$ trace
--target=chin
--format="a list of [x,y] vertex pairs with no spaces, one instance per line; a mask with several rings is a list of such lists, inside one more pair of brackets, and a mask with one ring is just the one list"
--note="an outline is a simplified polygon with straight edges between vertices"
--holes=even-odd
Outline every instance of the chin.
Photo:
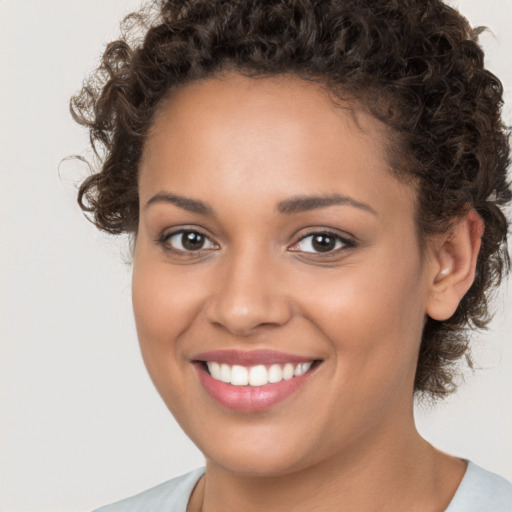
[[252,436],[247,436],[246,439],[233,442],[228,435],[225,440],[217,437],[218,441],[215,446],[199,446],[208,463],[221,467],[227,472],[250,477],[266,477],[284,475],[303,469],[308,465],[309,456],[305,453],[301,453],[298,447],[304,446],[304,442],[296,441],[287,436],[286,442],[281,436],[271,437],[262,433],[257,440]]
[[232,453],[228,454],[223,454],[219,457],[213,458],[206,456],[206,460],[208,465],[214,464],[227,472],[240,476],[251,477],[275,477],[290,474],[303,468],[295,458],[288,457],[283,454],[257,454],[251,453],[249,454]]

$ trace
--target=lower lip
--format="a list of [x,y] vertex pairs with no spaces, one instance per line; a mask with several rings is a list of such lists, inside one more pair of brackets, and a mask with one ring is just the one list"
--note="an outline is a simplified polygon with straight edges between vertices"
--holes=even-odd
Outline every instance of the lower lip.
[[243,412],[256,412],[265,410],[284,400],[296,392],[306,381],[310,377],[312,370],[307,371],[305,374],[275,383],[259,386],[235,386],[213,379],[200,364],[195,364],[201,383],[208,393],[221,405],[230,409]]

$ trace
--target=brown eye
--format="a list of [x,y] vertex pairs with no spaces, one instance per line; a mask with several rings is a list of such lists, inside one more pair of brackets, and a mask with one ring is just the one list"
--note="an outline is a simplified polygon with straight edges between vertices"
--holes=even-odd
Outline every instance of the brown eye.
[[344,238],[337,234],[329,232],[318,232],[309,234],[303,237],[293,246],[292,250],[297,251],[316,254],[321,253],[330,253],[341,249],[354,247],[354,242]]
[[187,250],[197,250],[202,248],[205,240],[204,236],[198,233],[194,232],[187,232],[181,234],[181,239],[183,247]]
[[165,246],[170,249],[177,252],[189,252],[198,251],[207,248],[218,248],[208,237],[197,231],[191,230],[181,230],[167,235],[166,235],[162,241]]
[[336,239],[329,235],[319,234],[313,236],[311,244],[314,249],[319,252],[326,252],[330,251],[334,249],[336,245]]

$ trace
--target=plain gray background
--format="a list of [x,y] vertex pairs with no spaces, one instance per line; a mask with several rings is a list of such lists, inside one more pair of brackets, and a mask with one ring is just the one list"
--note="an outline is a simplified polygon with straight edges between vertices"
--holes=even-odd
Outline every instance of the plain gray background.
[[[0,377],[1,393],[0,426],[0,512],[83,512],[134,493],[203,464],[202,457],[173,420],[150,383],[140,357],[132,318],[130,296],[130,267],[123,263],[127,241],[102,236],[85,220],[76,205],[73,186],[86,171],[78,162],[68,161],[58,164],[67,155],[87,153],[87,134],[69,118],[68,100],[97,62],[105,43],[117,35],[118,20],[140,2],[133,0],[0,0],[0,224],[0,310],[1,316]],[[432,409],[422,408],[417,411],[419,429],[426,438],[445,451],[464,457],[512,479],[512,304],[510,287],[504,287],[497,302],[498,312],[490,332],[474,341],[479,369],[474,375],[469,373],[457,395]],[[486,34],[482,39],[488,54],[488,65],[502,80],[507,90],[506,120],[512,124],[511,105],[512,71],[509,61],[512,48],[512,0],[460,0],[456,4],[472,23],[492,27],[494,35]]]

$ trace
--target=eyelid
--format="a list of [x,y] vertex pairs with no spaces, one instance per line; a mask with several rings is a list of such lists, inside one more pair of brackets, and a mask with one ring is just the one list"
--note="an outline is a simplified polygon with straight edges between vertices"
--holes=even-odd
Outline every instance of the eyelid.
[[307,254],[318,255],[326,257],[337,255],[341,252],[355,247],[356,243],[353,239],[347,236],[344,236],[337,232],[327,228],[320,228],[309,232],[300,237],[298,241],[294,243],[292,247],[296,246],[305,239],[318,235],[327,235],[334,238],[342,242],[342,247],[325,252],[316,252],[304,251],[296,250],[292,249],[292,252],[301,252]]
[[[292,246],[287,249],[295,252],[316,255],[327,257],[340,254],[340,252],[354,248],[356,244],[352,238],[343,235],[329,228],[317,228],[302,235]],[[164,232],[155,242],[163,247],[164,250],[180,255],[193,256],[199,256],[205,252],[213,249],[211,247],[194,250],[184,250],[171,247],[167,243],[169,239],[177,235],[189,232],[200,234],[202,236],[212,244],[217,247],[212,250],[218,250],[219,246],[207,235],[201,229],[194,227],[190,227],[184,226],[170,231]],[[334,238],[342,243],[342,246],[332,250],[324,252],[301,251],[293,248],[307,238],[312,237],[318,235],[327,235]]]
[[194,256],[200,255],[206,250],[212,250],[212,247],[199,249],[194,251],[192,250],[183,250],[174,248],[168,244],[169,239],[177,235],[190,232],[199,234],[218,248],[218,244],[213,241],[210,236],[204,233],[201,229],[194,227],[189,227],[185,226],[169,231],[165,231],[154,241],[165,250],[179,255]]

